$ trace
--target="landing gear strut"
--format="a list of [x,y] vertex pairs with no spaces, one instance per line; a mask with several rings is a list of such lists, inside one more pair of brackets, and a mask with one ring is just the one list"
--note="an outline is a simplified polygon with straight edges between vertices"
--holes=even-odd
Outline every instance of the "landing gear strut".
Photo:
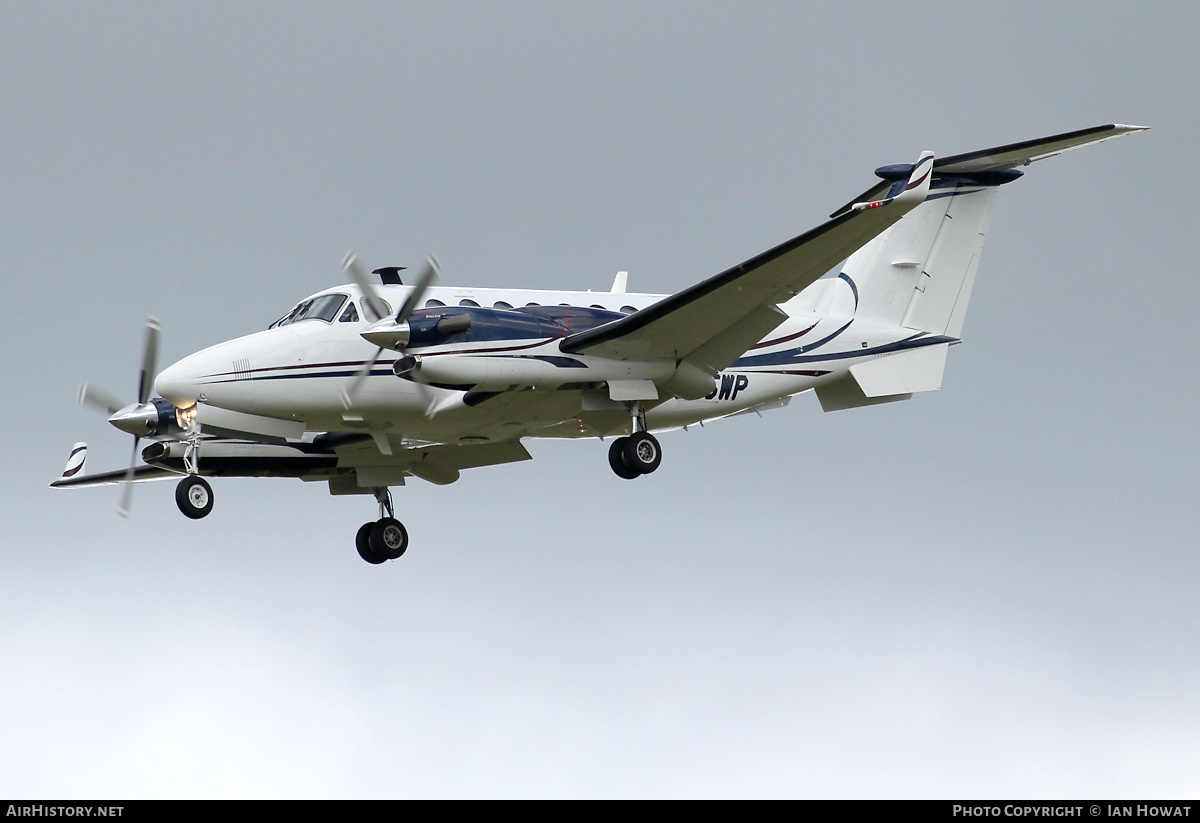
[[212,511],[214,499],[211,487],[199,474],[200,429],[196,422],[194,404],[190,409],[177,411],[177,420],[187,433],[187,444],[184,456],[184,467],[187,474],[177,486],[175,494],[177,505],[182,513],[190,519],[200,519],[205,517]]
[[662,458],[662,451],[657,439],[646,430],[645,414],[640,403],[632,403],[630,407],[633,418],[634,433],[628,436],[617,438],[611,445],[609,451],[609,463],[615,474],[624,479],[634,479],[642,475],[652,473],[660,466]]
[[408,545],[408,534],[402,523],[395,518],[390,492],[387,487],[380,487],[373,490],[379,503],[380,516],[379,520],[362,524],[356,535],[355,542],[358,553],[366,562],[377,565],[390,560],[397,559],[404,554]]

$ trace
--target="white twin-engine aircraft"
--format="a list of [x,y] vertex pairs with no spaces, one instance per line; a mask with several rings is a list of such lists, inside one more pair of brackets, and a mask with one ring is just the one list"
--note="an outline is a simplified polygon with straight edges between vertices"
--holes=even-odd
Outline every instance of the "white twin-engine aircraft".
[[[128,514],[131,482],[179,476],[176,500],[185,516],[201,519],[211,511],[214,495],[205,477],[265,476],[327,481],[331,494],[375,494],[380,517],[357,530],[357,552],[370,564],[402,556],[409,536],[394,514],[390,490],[412,476],[437,484],[453,483],[464,469],[529,459],[525,437],[611,438],[608,461],[617,476],[630,480],[657,470],[663,453],[653,432],[787,405],[792,395],[814,389],[825,412],[895,401],[940,388],[948,346],[958,343],[996,191],[1023,174],[1016,168],[1070,149],[1141,130],[1135,126],[1101,126],[939,159],[927,151],[915,163],[877,168],[881,181],[839,210],[826,223],[671,296],[628,293],[620,272],[608,293],[436,287],[433,257],[410,285],[402,284],[398,267],[377,269],[378,286],[349,255],[344,265],[353,282],[306,298],[266,330],[196,352],[154,376],[160,327],[150,320],[136,404],[126,405],[84,384],[80,400],[105,409],[112,424],[136,438],[129,469],[84,476],[85,444],[77,444],[57,488],[122,483],[121,512]],[[139,454],[140,438],[155,440]]]

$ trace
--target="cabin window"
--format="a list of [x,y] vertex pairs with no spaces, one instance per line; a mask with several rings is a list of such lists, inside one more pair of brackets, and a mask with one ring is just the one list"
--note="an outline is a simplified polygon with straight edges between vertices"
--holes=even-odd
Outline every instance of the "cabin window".
[[526,307],[517,311],[545,318],[573,332],[591,328],[620,319],[623,315],[603,309],[589,308],[565,305],[553,306]]
[[480,307],[479,303],[473,300],[469,299],[463,299],[459,301],[459,306],[468,307],[473,307],[477,308]]
[[425,304],[425,308],[433,308],[444,307],[445,303],[439,300],[435,299],[428,299]]
[[493,304],[493,308],[501,310],[510,310],[514,307],[510,303],[503,301],[498,301]]

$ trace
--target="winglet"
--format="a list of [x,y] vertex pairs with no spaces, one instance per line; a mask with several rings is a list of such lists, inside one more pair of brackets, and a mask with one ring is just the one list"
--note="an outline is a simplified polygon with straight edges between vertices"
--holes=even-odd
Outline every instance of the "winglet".
[[62,476],[63,479],[70,478],[83,472],[86,460],[87,444],[82,442],[74,444]]
[[929,191],[932,175],[934,152],[925,150],[914,165],[908,177],[895,180],[886,197],[879,200],[855,203],[850,207],[850,211],[861,211],[884,206],[894,202],[908,204],[912,207],[924,201]]

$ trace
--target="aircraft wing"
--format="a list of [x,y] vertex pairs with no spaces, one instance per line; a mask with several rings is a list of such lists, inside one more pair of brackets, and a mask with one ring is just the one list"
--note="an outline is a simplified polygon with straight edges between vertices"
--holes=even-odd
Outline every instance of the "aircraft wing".
[[328,479],[333,494],[366,493],[371,487],[403,485],[406,477],[415,477],[441,486],[459,480],[460,472],[466,469],[528,460],[532,457],[519,440],[469,444],[447,444],[403,447],[391,455],[382,456],[371,439],[360,435],[339,433],[329,436],[330,449],[336,451],[340,458],[338,468],[319,477],[315,475],[310,479]]
[[[1108,124],[1093,127],[936,159],[933,168],[935,174],[976,174],[1006,171],[1092,143],[1111,139],[1146,129],[1146,127],[1117,124]],[[882,181],[864,192],[857,198],[834,212],[832,218],[847,212],[855,202],[874,199],[890,185],[888,181]]]
[[[364,434],[334,433],[318,436],[314,443],[287,443],[217,440],[205,442],[207,449],[200,463],[201,475],[208,477],[287,477],[311,480],[330,480],[364,493],[372,486],[402,485],[406,476],[414,476],[439,484],[451,483],[466,469],[532,459],[519,440],[485,443],[409,446],[398,449],[394,455],[381,455],[372,438]],[[185,476],[182,443],[172,442],[162,444],[162,451],[155,464],[142,464],[133,468],[132,483]],[[88,475],[72,474],[58,478],[49,485],[54,488],[72,488],[125,483],[128,470],[121,469]]]
[[[69,488],[119,484],[126,481],[127,469],[122,469],[83,476],[61,477],[51,482],[50,486],[54,488]],[[141,465],[134,468],[132,482],[141,482],[161,479],[168,477],[180,477],[180,473],[155,466],[147,465]]]
[[620,359],[687,359],[715,374],[732,362],[786,318],[776,305],[793,297],[922,202],[928,191],[934,154],[928,152],[912,167],[907,180],[889,181],[890,196],[857,203],[833,219],[770,250],[624,318],[568,336],[561,344],[562,351]]

